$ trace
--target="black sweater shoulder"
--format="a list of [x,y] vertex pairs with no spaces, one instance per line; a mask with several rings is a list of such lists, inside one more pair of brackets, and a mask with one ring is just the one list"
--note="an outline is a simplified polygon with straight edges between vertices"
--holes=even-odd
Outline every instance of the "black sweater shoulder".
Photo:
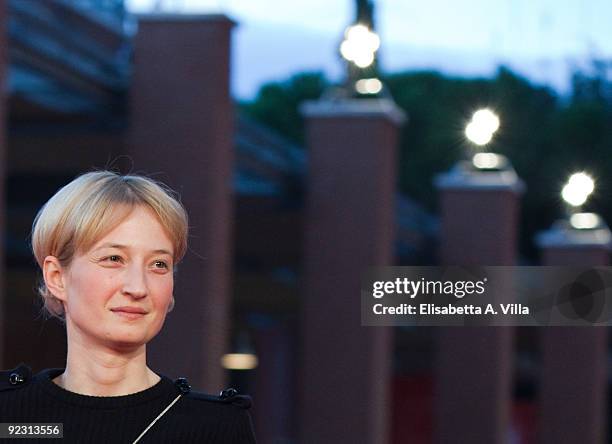
[[207,403],[230,405],[243,409],[249,409],[252,405],[252,401],[250,397],[246,395],[242,395],[238,394],[237,390],[233,388],[228,388],[220,392],[218,396],[192,391],[190,386],[185,378],[178,378],[175,382],[180,391],[185,394],[188,399]]
[[247,439],[247,435],[252,434],[252,424],[250,416],[248,412],[252,405],[252,400],[250,396],[239,394],[235,388],[228,388],[220,392],[218,396],[192,390],[185,378],[179,378],[174,383],[183,395],[183,398],[179,407],[180,411],[188,412],[193,419],[214,418],[218,421],[231,423],[235,423],[235,428],[243,434],[245,443],[255,443],[254,437],[250,440]]
[[[0,372],[0,422],[21,422],[62,423],[64,428],[64,442],[118,443],[131,442],[149,425],[154,422],[140,442],[251,444],[256,444],[249,408],[252,404],[250,397],[238,394],[233,388],[224,390],[217,396],[193,391],[184,377],[173,381],[163,375],[156,385],[144,391],[129,395],[112,397],[101,397],[82,395],[65,390],[52,382],[53,378],[62,373],[64,369],[50,369],[33,376],[30,368],[22,364],[13,369]],[[166,412],[154,421],[167,408]]]

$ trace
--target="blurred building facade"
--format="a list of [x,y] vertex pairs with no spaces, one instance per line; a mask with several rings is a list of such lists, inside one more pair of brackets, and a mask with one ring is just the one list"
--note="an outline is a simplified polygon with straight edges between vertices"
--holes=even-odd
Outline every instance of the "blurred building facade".
[[[226,205],[229,215],[225,244],[202,243],[194,253],[227,250],[231,267],[222,273],[220,281],[201,280],[201,284],[221,289],[214,302],[225,304],[225,312],[214,319],[190,319],[193,325],[219,324],[212,334],[203,328],[191,336],[214,337],[208,344],[203,338],[201,361],[214,350],[216,354],[207,366],[201,362],[166,363],[198,346],[198,338],[186,342],[177,326],[167,328],[150,353],[156,366],[171,376],[188,375],[195,385],[213,391],[230,382],[250,392],[259,401],[253,415],[262,441],[297,439],[297,389],[299,280],[302,264],[303,213],[308,167],[306,152],[227,106],[229,97],[229,39],[233,23],[221,16],[152,16],[137,18],[127,15],[122,1],[10,1],[4,3],[6,61],[4,67],[7,94],[5,99],[5,263],[2,330],[4,337],[1,363],[4,369],[25,361],[36,370],[65,365],[65,330],[57,321],[44,319],[35,289],[40,276],[30,250],[29,234],[35,214],[49,197],[78,174],[94,169],[109,168],[124,172],[144,173],[168,183],[182,195],[195,196],[187,205],[191,215],[203,207],[197,193],[211,185],[178,177],[179,165],[150,163],[164,151],[182,149],[169,134],[153,141],[149,127],[171,125],[173,120],[162,117],[165,112],[181,113],[173,130],[183,131],[186,119],[207,127],[207,132],[195,136],[194,149],[228,151],[225,162],[231,162],[230,184],[211,208]],[[396,196],[397,237],[393,254],[405,263],[430,262],[438,221],[405,196]],[[224,371],[217,355],[235,349],[238,339],[246,337],[259,358],[259,369],[252,371]],[[179,73],[163,67],[161,77],[153,78],[156,66],[139,66],[148,57],[144,52],[159,53],[167,50],[189,61]],[[168,78],[180,76],[187,89],[203,92],[201,96],[177,93],[177,87],[154,88]],[[185,321],[182,305],[197,313],[193,304],[181,303],[181,295],[194,289],[178,288],[177,309],[168,317]],[[190,38],[195,46],[206,47],[205,41],[213,42],[217,52],[194,52],[179,38]],[[197,275],[204,268],[197,258],[185,275]],[[195,27],[187,37],[177,37],[171,26],[183,29]],[[204,79],[192,60],[196,56],[207,74]],[[219,114],[231,130],[219,128]],[[193,158],[207,164],[218,158]],[[168,100],[156,110],[158,100]],[[204,305],[200,311],[213,311]]]
[[[301,356],[300,319],[304,257],[305,204],[311,175],[308,151],[291,143],[236,111],[229,93],[229,65],[233,22],[222,16],[142,16],[139,20],[126,14],[121,0],[8,0],[2,4],[5,94],[3,123],[4,225],[5,237],[0,359],[3,369],[25,361],[35,369],[64,366],[65,338],[63,325],[42,317],[35,289],[39,274],[29,248],[29,234],[36,212],[55,191],[79,174],[97,167],[146,174],[169,184],[180,193],[194,221],[193,246],[178,277],[177,309],[169,316],[167,328],[151,347],[152,366],[172,377],[188,376],[196,387],[214,392],[230,382],[255,396],[253,415],[261,443],[298,442],[300,391],[304,389],[299,369]],[[387,417],[390,442],[431,442],[434,436],[436,399],[435,362],[441,347],[436,328],[393,328]],[[434,265],[442,262],[436,251],[446,251],[438,232],[450,233],[459,226],[430,215],[408,197],[395,195],[392,217],[395,229],[391,245],[394,265]],[[504,363],[505,382],[513,385],[501,399],[511,403],[507,412],[495,410],[492,415],[504,416],[526,443],[535,437],[536,419],[533,363],[521,364]],[[254,371],[223,370],[219,361],[221,354],[246,346],[256,352],[260,364]],[[488,345],[490,353],[502,343],[504,356],[526,352],[531,357],[535,333],[519,329],[513,333],[514,345],[504,336]],[[514,262],[516,241],[493,233],[490,245],[505,244]],[[472,213],[460,221],[465,229],[478,233]],[[516,201],[498,208],[515,212]],[[490,398],[480,404],[482,412],[495,399]],[[456,247],[457,258],[466,253],[465,248]],[[462,406],[445,405],[447,412]],[[456,216],[463,210],[447,210]],[[513,221],[509,232],[518,229]]]

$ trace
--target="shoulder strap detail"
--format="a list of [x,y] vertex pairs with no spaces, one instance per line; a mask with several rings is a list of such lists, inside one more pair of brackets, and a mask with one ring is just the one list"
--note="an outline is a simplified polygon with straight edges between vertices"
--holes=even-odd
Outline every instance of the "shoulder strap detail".
[[182,394],[186,394],[190,392],[191,391],[191,387],[189,384],[187,379],[183,377],[182,377],[175,380],[175,385],[178,387]]
[[22,363],[15,368],[10,370],[0,372],[0,391],[11,390],[23,387],[29,383],[32,378],[32,373],[31,368]]
[[246,410],[252,406],[252,400],[250,396],[238,394],[237,390],[233,388],[229,388],[222,390],[218,396],[197,392],[191,391],[191,388],[185,378],[178,378],[175,383],[181,392],[189,398],[194,399],[225,404],[231,404]]
[[240,395],[236,389],[232,388],[228,388],[221,391],[218,398],[221,402],[228,403],[235,405],[244,409],[247,409],[251,407],[252,403],[251,397],[244,395]]
[[252,399],[250,396],[246,395],[236,395],[226,401],[230,403],[239,407],[243,409],[249,409],[252,405]]

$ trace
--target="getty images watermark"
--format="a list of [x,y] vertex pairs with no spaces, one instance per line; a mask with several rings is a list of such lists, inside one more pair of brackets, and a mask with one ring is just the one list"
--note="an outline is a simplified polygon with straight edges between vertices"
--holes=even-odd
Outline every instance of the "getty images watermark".
[[419,325],[456,326],[466,325],[497,326],[612,326],[612,267],[507,267],[388,267],[372,269],[363,277],[361,291],[361,310],[362,326],[415,326]]

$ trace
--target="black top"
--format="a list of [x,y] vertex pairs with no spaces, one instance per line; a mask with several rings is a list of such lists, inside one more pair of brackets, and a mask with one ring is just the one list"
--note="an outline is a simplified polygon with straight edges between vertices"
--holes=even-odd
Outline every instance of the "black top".
[[[0,423],[63,423],[63,443],[132,443],[147,427],[178,395],[183,394],[178,400],[147,432],[138,443],[189,443],[254,444],[255,440],[248,408],[251,404],[249,397],[238,395],[234,389],[225,390],[219,397],[192,392],[184,379],[174,382],[165,376],[155,385],[143,391],[123,396],[100,397],[79,394],[65,390],[51,380],[62,373],[65,369],[48,369],[32,377],[29,368],[22,365],[15,369],[0,373]],[[21,438],[18,442],[31,442]]]

